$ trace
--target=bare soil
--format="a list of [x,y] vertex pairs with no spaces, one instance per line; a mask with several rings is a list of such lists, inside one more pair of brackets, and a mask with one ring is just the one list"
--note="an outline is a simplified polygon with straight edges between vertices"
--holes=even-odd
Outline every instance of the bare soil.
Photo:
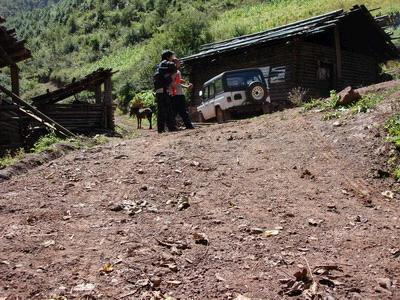
[[[303,299],[400,299],[400,224],[399,185],[386,172],[387,153],[393,150],[385,141],[383,125],[392,112],[387,101],[374,111],[339,120],[321,121],[322,114],[317,112],[301,113],[298,108],[256,118],[163,135],[144,130],[144,135],[125,141],[117,141],[85,151],[77,151],[0,184],[0,299],[168,299],[167,295],[177,299]],[[304,269],[308,275],[293,274]]]

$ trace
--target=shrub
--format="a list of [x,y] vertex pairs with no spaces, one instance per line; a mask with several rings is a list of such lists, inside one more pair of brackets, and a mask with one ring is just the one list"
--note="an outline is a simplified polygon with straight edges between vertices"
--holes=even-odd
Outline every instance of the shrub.
[[53,133],[51,133],[41,137],[34,145],[31,149],[31,152],[38,153],[40,153],[51,149],[53,145],[62,141],[62,139],[57,136]]
[[385,127],[388,132],[389,137],[388,137],[390,141],[394,143],[396,146],[396,147],[400,149],[400,113],[397,114],[388,120]]
[[288,98],[290,102],[297,106],[301,106],[305,101],[307,99],[308,91],[307,89],[300,87],[295,87],[297,88],[293,88],[289,93],[289,94]]

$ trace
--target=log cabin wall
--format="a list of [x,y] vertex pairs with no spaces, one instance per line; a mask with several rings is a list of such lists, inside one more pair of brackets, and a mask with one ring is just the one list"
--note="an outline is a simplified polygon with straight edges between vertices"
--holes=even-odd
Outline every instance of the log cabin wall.
[[379,65],[375,58],[365,55],[343,50],[341,55],[342,59],[341,76],[338,76],[337,67],[336,53],[334,48],[324,46],[313,43],[303,42],[298,44],[298,55],[295,64],[296,73],[295,85],[304,88],[308,90],[308,96],[315,98],[328,96],[331,89],[339,91],[349,85],[354,87],[365,86],[377,82],[379,73]]
[[7,150],[14,150],[24,146],[24,127],[24,119],[16,105],[5,104],[4,102],[0,104],[0,155],[4,154]]
[[49,117],[56,121],[61,125],[71,131],[76,132],[81,132],[83,133],[93,131],[93,130],[105,128],[104,125],[105,110],[103,104],[94,104],[84,103],[80,104],[60,104],[46,105],[38,109]]

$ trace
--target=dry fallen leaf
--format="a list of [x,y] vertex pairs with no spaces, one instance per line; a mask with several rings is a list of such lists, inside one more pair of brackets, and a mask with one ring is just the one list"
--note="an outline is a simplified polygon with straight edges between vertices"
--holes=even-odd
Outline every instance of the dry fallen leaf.
[[110,263],[106,263],[103,267],[101,271],[105,273],[111,273],[114,269],[112,264]]

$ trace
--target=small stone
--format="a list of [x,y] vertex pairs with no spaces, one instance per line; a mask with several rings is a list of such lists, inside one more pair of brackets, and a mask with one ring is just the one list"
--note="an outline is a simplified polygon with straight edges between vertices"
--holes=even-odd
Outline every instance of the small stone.
[[95,284],[89,283],[85,284],[80,284],[74,287],[73,290],[73,291],[80,292],[86,292],[91,291],[95,289]]
[[264,231],[262,228],[258,228],[254,227],[250,229],[250,233],[253,234],[260,234],[264,232]]
[[324,220],[317,220],[310,218],[308,220],[308,224],[315,227],[320,225],[323,221]]
[[390,290],[392,286],[392,281],[388,278],[379,278],[378,277],[377,282],[379,285],[381,287],[387,290]]
[[334,122],[333,125],[334,127],[338,127],[342,126],[342,123],[338,121]]
[[151,282],[154,287],[159,287],[162,281],[162,279],[160,277],[156,276],[155,276],[151,278]]
[[144,174],[145,173],[143,169],[140,169],[136,172],[139,174]]
[[192,185],[192,182],[189,180],[185,180],[184,182],[184,186],[188,186]]

